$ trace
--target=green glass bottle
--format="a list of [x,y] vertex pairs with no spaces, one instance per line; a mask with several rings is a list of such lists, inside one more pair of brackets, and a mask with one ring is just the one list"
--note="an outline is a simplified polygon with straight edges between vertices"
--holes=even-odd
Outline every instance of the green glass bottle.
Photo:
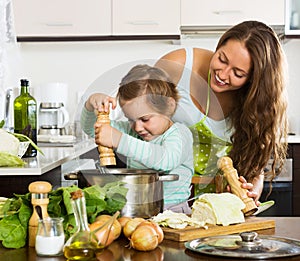
[[[21,91],[19,96],[15,98],[14,103],[14,132],[23,134],[30,138],[34,143],[37,143],[37,128],[36,130],[37,122],[37,104],[35,98],[29,94],[29,81],[25,79],[21,79]],[[27,150],[23,157],[35,157],[37,154],[37,150],[32,146],[30,144]]]

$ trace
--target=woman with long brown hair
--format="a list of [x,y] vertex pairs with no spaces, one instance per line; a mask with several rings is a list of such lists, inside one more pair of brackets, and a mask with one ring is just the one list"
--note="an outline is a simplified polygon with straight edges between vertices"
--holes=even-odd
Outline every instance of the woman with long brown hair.
[[[275,173],[274,165],[281,166],[286,156],[287,146],[286,140],[287,132],[287,122],[286,113],[287,103],[285,93],[285,56],[278,38],[274,31],[268,26],[258,21],[245,21],[231,28],[223,34],[218,43],[215,52],[199,48],[181,49],[173,51],[163,56],[156,65],[166,71],[177,86],[181,99],[173,120],[183,122],[190,127],[194,135],[194,163],[196,176],[214,177],[218,172],[216,162],[219,157],[226,155],[230,156],[241,178],[242,186],[249,189],[248,195],[258,200],[262,192],[264,176],[263,170],[270,158],[275,159],[271,175],[274,179]],[[214,186],[210,184],[200,184],[196,193],[209,191],[214,192]]]

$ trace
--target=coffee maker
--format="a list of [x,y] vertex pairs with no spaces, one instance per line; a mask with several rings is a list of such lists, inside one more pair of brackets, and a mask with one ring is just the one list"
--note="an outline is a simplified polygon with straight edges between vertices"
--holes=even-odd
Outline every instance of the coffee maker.
[[39,130],[38,133],[40,135],[66,135],[66,128],[69,123],[69,114],[66,108],[68,100],[68,85],[65,83],[56,82],[52,82],[39,86],[38,91],[39,102],[38,119]]
[[40,103],[39,112],[39,135],[65,135],[66,131],[65,127],[69,122],[69,116],[68,112],[64,106],[65,105],[61,102],[42,102]]

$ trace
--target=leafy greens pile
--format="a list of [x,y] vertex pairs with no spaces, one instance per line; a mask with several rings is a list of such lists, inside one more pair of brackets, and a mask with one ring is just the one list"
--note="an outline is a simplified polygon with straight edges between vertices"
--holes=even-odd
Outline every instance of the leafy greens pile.
[[[2,241],[2,245],[7,248],[20,248],[26,245],[27,241],[28,229],[29,220],[33,211],[33,207],[31,203],[31,194],[28,193],[24,195],[17,195],[13,198],[7,199],[0,212],[1,213],[5,213],[0,221],[0,240]],[[101,214],[113,214],[117,211],[119,211],[126,205],[126,196],[128,189],[124,187],[124,182],[117,181],[109,183],[102,187],[95,185],[81,189],[84,193],[86,201],[86,206],[88,221],[90,223],[94,222],[97,216]],[[49,202],[47,210],[50,217],[64,217],[64,231],[67,240],[76,230],[76,224],[71,203],[71,195],[70,193],[79,189],[77,186],[72,186],[68,187],[62,187],[52,191],[49,194]]]
[[2,128],[4,125],[4,120],[3,120],[1,121],[0,122],[0,167],[21,167],[25,165],[25,163],[22,159],[18,157],[18,153],[20,144],[20,142],[28,142],[38,151],[43,155],[45,154],[42,151],[30,138],[23,134],[13,133],[7,131]]

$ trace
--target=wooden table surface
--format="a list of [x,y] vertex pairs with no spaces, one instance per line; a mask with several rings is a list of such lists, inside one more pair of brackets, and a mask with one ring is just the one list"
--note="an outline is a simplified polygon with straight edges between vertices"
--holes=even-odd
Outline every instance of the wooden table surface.
[[[203,255],[186,249],[183,242],[177,242],[169,240],[164,240],[155,250],[148,252],[140,252],[126,247],[128,240],[124,238],[121,238],[114,242],[95,260],[108,261],[163,261],[194,261],[199,260],[214,261],[239,260],[237,259],[220,258],[211,256]],[[274,219],[276,224],[275,228],[257,231],[258,234],[285,237],[300,240],[300,217],[266,217],[266,219]],[[34,248],[26,247],[19,249],[4,249],[3,246],[0,250],[0,260],[15,261],[62,261],[66,260],[63,256],[59,257],[48,257],[48,258],[36,256],[35,250]],[[273,260],[289,260],[293,261],[297,260],[300,261],[300,255],[290,258],[277,258]]]

